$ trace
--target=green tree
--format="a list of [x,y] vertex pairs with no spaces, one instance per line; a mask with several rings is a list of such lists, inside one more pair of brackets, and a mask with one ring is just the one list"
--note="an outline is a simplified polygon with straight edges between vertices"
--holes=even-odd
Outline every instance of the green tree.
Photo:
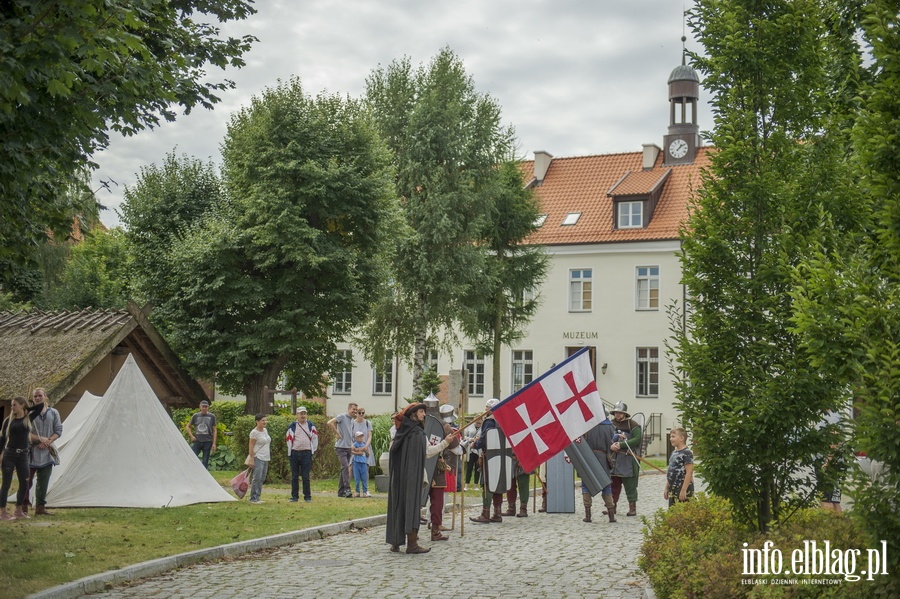
[[[887,466],[877,483],[860,476],[855,482],[854,509],[874,540],[885,539],[888,543],[888,572],[896,572],[900,565],[900,511],[896,508],[900,490],[900,401],[898,397],[898,365],[900,361],[900,312],[896,309],[900,296],[900,171],[896,157],[900,139],[900,45],[897,34],[900,22],[895,1],[868,2],[862,23],[863,37],[871,48],[873,81],[862,91],[863,105],[853,131],[854,165],[864,197],[854,202],[861,215],[868,217],[865,234],[846,238],[846,244],[833,249],[824,244],[797,271],[803,283],[795,293],[797,310],[796,323],[813,365],[823,372],[835,373],[852,388],[858,413],[853,434],[853,447]],[[886,595],[897,596],[896,576]],[[830,237],[839,234],[831,226],[823,228]]]
[[838,409],[847,399],[846,387],[837,380],[813,369],[791,329],[793,269],[809,251],[824,216],[843,227],[853,228],[852,208],[835,189],[851,189],[844,156],[846,137],[832,125],[847,120],[845,95],[836,93],[838,84],[853,86],[849,68],[840,81],[826,74],[834,63],[837,34],[829,27],[832,3],[808,0],[759,3],[746,0],[699,0],[689,19],[707,54],[693,58],[713,96],[715,128],[710,137],[716,147],[682,236],[683,281],[688,289],[686,328],[673,327],[677,403],[692,429],[702,460],[700,468],[712,492],[732,500],[738,520],[764,532],[772,521],[788,517],[794,507],[812,500],[812,480],[801,474],[828,442],[814,429],[824,409]]
[[[170,267],[170,249],[176,241],[184,238],[205,216],[222,203],[224,196],[223,184],[213,164],[183,155],[179,157],[173,151],[166,156],[161,166],[153,164],[142,168],[134,186],[125,188],[125,200],[121,207],[121,218],[126,228],[126,240],[134,261],[135,291],[142,302],[158,305],[169,301],[175,291],[171,288]],[[168,332],[164,323],[159,323],[164,331]]]
[[78,310],[87,308],[100,309],[124,309],[130,296],[130,258],[124,233],[119,227],[110,230],[96,229],[85,236],[80,243],[69,244],[69,255],[58,282],[47,289],[40,299],[39,308],[52,309]]
[[157,317],[166,323],[169,341],[199,376],[215,378],[224,388],[246,394],[248,413],[269,411],[263,387],[275,388],[279,376],[289,363],[304,374],[303,379],[290,381],[310,396],[322,391],[323,373],[332,371],[337,353],[335,344],[361,322],[385,277],[380,256],[395,209],[389,155],[370,119],[358,102],[324,94],[312,99],[305,95],[298,79],[270,88],[231,118],[223,145],[223,170],[226,192],[221,202],[175,240],[168,254],[167,294],[156,309]]
[[0,266],[8,266],[0,275],[7,277],[12,265],[29,262],[31,246],[44,240],[48,228],[59,241],[69,235],[72,224],[66,189],[82,183],[79,174],[95,152],[107,146],[109,130],[129,135],[165,120],[175,120],[174,104],[188,111],[197,106],[210,108],[218,101],[217,92],[234,86],[231,81],[215,82],[207,78],[206,67],[243,66],[242,56],[255,38],[220,38],[217,22],[240,20],[255,12],[249,0],[220,0],[213,2],[150,0],[20,0],[0,3],[0,169],[0,220],[7,224],[0,233]]
[[524,242],[536,229],[539,207],[532,190],[523,186],[522,174],[516,163],[508,162],[500,166],[500,177],[490,205],[490,212],[484,223],[480,247],[486,251],[481,293],[474,297],[479,303],[471,302],[469,311],[463,319],[463,329],[467,336],[476,341],[478,349],[493,359],[492,397],[502,398],[500,357],[503,344],[508,346],[524,336],[524,328],[530,321],[539,306],[539,300],[533,293],[541,284],[548,268],[548,259],[542,246],[529,245]]
[[395,61],[386,68],[378,68],[368,77],[366,96],[382,134],[393,153],[397,187],[405,225],[398,228],[392,261],[392,284],[360,336],[360,342],[374,363],[383,363],[384,352],[392,350],[413,367],[414,390],[420,394],[419,381],[425,366],[425,349],[447,345],[453,338],[454,326],[468,308],[469,299],[482,291],[485,251],[478,245],[500,172],[496,166],[513,158],[514,139],[512,130],[501,124],[501,107],[490,96],[478,93],[462,62],[450,49],[444,48],[425,66],[413,69],[408,59]]

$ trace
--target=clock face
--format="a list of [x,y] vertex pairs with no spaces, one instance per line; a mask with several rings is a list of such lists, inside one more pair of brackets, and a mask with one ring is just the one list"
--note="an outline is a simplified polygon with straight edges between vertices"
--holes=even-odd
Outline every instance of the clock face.
[[668,149],[671,156],[676,159],[684,157],[688,151],[689,147],[686,141],[682,139],[676,139],[671,142]]

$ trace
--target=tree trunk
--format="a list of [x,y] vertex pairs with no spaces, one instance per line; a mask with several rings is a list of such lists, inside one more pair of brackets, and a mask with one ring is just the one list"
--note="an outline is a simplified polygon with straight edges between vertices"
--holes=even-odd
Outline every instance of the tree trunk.
[[276,361],[268,366],[261,372],[244,380],[243,390],[246,397],[245,413],[250,414],[262,413],[267,414],[275,413],[272,403],[272,395],[266,396],[264,389],[266,387],[271,390],[277,388],[278,377],[287,362],[286,357],[280,356]]
[[501,311],[498,309],[495,317],[492,334],[492,379],[493,393],[492,397],[503,400],[501,392],[501,348],[502,350],[501,336],[503,324],[503,317]]
[[425,360],[427,336],[427,316],[423,307],[425,301],[421,301],[419,309],[419,324],[416,329],[414,340],[413,369],[413,396],[422,396],[421,383],[421,378],[425,368]]

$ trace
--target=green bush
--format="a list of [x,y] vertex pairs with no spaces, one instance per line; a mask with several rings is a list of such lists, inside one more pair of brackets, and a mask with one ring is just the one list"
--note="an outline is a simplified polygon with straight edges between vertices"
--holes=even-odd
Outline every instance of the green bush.
[[244,415],[246,405],[244,402],[230,401],[213,401],[210,406],[210,412],[216,415],[218,424],[223,424],[228,431],[234,430],[234,424],[239,417]]
[[372,445],[371,445],[376,463],[376,465],[372,471],[372,475],[383,474],[378,462],[382,453],[388,451],[390,443],[390,429],[392,425],[392,420],[390,415],[382,415],[371,418],[371,422],[373,428]]
[[[290,482],[290,466],[285,439],[287,428],[296,418],[275,414],[268,416],[267,429],[272,440],[271,451],[271,460],[269,466],[268,481],[286,483]],[[308,418],[316,426],[319,439],[318,449],[313,458],[311,478],[334,478],[339,474],[340,463],[333,449],[335,438],[334,432],[326,424],[328,418],[324,416],[312,416]],[[244,415],[237,419],[234,430],[232,447],[238,463],[242,465],[249,451],[249,434],[256,424],[254,416]]]
[[700,493],[692,501],[678,504],[668,511],[658,511],[650,521],[644,519],[649,528],[644,530],[644,537],[639,559],[639,566],[648,576],[659,599],[693,597],[699,596],[700,587],[705,581],[698,580],[698,573],[712,557],[717,565],[711,569],[740,590],[740,557],[737,562],[737,569],[729,572],[726,568],[733,560],[723,563],[730,552],[740,556],[741,543],[746,536],[733,522],[730,504],[724,499]]
[[[648,576],[659,599],[746,597],[757,598],[807,597],[860,598],[871,595],[889,597],[892,579],[884,575],[874,581],[847,581],[834,585],[783,585],[769,584],[741,585],[743,578],[767,579],[804,578],[796,575],[743,576],[743,549],[746,542],[750,548],[762,548],[767,540],[782,553],[783,567],[790,568],[792,550],[802,549],[804,540],[815,541],[820,549],[827,539],[834,550],[862,549],[861,560],[865,560],[866,547],[874,547],[859,524],[849,515],[835,513],[815,508],[799,510],[785,523],[777,524],[767,533],[751,532],[735,524],[730,503],[722,498],[700,494],[693,501],[677,505],[668,510],[659,510],[646,524],[638,565]],[[856,568],[857,574],[867,566],[858,562]],[[829,578],[810,574],[809,578]]]

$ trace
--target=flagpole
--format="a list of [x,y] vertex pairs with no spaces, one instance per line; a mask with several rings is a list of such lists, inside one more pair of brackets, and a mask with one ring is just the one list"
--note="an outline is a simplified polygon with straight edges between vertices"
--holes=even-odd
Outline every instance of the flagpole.
[[626,445],[627,449],[627,453],[633,457],[640,462],[643,462],[650,466],[656,470],[663,474],[668,474],[658,467],[648,461],[641,456],[636,455],[631,448]]
[[485,417],[492,414],[492,410],[487,410],[482,413],[474,417],[468,422],[460,426],[460,430],[464,430],[470,425],[477,420]]

